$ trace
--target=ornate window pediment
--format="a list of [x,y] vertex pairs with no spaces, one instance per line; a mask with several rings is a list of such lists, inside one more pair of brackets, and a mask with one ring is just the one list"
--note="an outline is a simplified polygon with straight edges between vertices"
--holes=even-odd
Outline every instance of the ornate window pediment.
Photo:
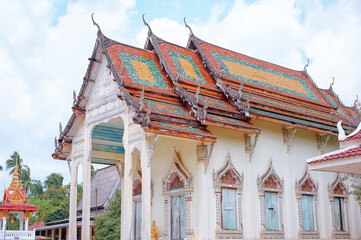
[[[241,194],[243,183],[243,175],[239,174],[232,163],[229,151],[226,156],[225,161],[223,165],[219,171],[213,171],[213,181],[216,197],[216,239],[238,239],[243,238],[242,220],[241,203]],[[223,212],[227,212],[227,216],[223,216]]]
[[267,170],[262,176],[258,177],[258,187],[260,192],[269,191],[267,190],[271,191],[282,192],[283,190],[283,182],[284,180],[279,178],[279,177],[275,171],[272,162],[272,160],[270,160]]
[[174,150],[173,159],[171,166],[169,170],[165,179],[163,179],[163,194],[167,193],[169,191],[180,191],[180,189],[184,189],[184,191],[186,191],[193,190],[192,179],[191,175],[188,171],[184,166],[181,160],[180,156],[178,152]]
[[315,238],[319,238],[319,232],[317,214],[317,198],[318,184],[313,180],[307,166],[306,167],[304,173],[300,179],[296,181],[295,186],[295,190],[297,199],[298,207],[299,232],[299,236],[304,239]]
[[284,234],[282,212],[282,200],[283,184],[284,180],[279,177],[276,172],[273,166],[272,160],[270,160],[266,171],[263,175],[258,177],[257,182],[259,193],[260,202],[261,220],[261,236],[265,238],[284,239]]

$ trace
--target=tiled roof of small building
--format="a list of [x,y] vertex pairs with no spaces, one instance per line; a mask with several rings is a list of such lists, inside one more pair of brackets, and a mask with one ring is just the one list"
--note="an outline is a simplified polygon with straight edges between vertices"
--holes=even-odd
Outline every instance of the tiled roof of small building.
[[328,161],[345,158],[357,156],[361,156],[361,146],[356,146],[358,147],[353,147],[341,149],[330,153],[328,154],[322,155],[309,161],[308,164],[312,164],[317,163]]

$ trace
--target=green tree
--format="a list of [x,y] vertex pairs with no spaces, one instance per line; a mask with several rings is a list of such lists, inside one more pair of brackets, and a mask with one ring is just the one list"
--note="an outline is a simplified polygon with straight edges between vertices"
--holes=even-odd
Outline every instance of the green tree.
[[27,195],[28,194],[31,186],[31,179],[30,172],[30,168],[23,168],[21,171],[20,177],[20,181],[22,186],[24,190],[26,190]]
[[63,176],[61,174],[57,173],[53,173],[49,175],[44,182],[44,185],[47,190],[50,186],[54,186],[55,188],[64,186],[63,185]]
[[30,192],[29,196],[32,197],[39,197],[41,199],[43,197],[44,191],[43,185],[41,181],[39,180],[32,180],[30,186]]
[[35,216],[31,219],[30,224],[42,221],[49,222],[63,219],[68,218],[69,210],[69,192],[66,186],[62,186],[63,180],[63,176],[57,173],[53,173],[48,176],[44,182],[45,192],[40,180],[33,180],[31,186],[31,193],[28,198],[28,203],[38,206],[38,210],[35,214]]
[[14,151],[14,152],[6,162],[6,170],[10,170],[9,173],[11,176],[15,170],[16,164],[18,167],[18,172],[21,173],[22,169],[29,169],[29,167],[23,163],[23,159],[20,156],[18,152],[19,151]]
[[96,238],[97,240],[120,239],[120,233],[121,211],[121,191],[117,189],[117,190],[110,202],[109,208],[110,212],[108,213],[103,214],[99,215],[95,218],[95,226]]

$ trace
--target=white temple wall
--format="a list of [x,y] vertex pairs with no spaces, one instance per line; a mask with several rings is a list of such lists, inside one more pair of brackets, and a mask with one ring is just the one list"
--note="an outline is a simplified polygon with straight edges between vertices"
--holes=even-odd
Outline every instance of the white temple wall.
[[[162,192],[162,179],[166,177],[172,161],[174,147],[179,152],[184,165],[192,175],[194,189],[192,203],[192,225],[196,239],[213,239],[215,235],[216,221],[216,200],[214,191],[212,174],[213,170],[218,171],[224,163],[227,152],[229,151],[234,165],[239,173],[244,174],[242,196],[242,211],[243,233],[244,239],[260,239],[261,220],[260,203],[257,182],[258,177],[265,173],[269,162],[272,157],[274,168],[279,177],[284,179],[282,202],[282,213],[285,235],[285,239],[298,239],[299,233],[299,223],[298,208],[295,189],[295,182],[303,176],[306,165],[305,159],[319,154],[317,147],[316,133],[307,130],[297,129],[290,149],[287,154],[286,146],[283,142],[282,125],[263,121],[253,121],[254,124],[262,129],[251,162],[248,161],[248,155],[245,150],[244,132],[212,127],[208,129],[217,136],[217,142],[214,146],[213,152],[206,173],[208,202],[200,202],[198,194],[198,168],[196,147],[200,142],[196,141],[160,136],[156,145],[152,160],[151,170],[154,189],[152,212],[152,219],[156,220],[160,236],[163,236],[164,216],[164,196]],[[317,207],[317,215],[321,239],[331,239],[331,208],[328,193],[328,185],[335,179],[336,173],[311,172],[311,176],[318,184]],[[350,195],[348,207],[348,220],[353,239],[360,239],[360,208],[357,202]],[[204,214],[198,209],[207,205],[208,226],[198,224],[199,214]],[[332,151],[338,148],[337,138],[332,135],[324,152]],[[207,228],[205,233],[199,229]]]

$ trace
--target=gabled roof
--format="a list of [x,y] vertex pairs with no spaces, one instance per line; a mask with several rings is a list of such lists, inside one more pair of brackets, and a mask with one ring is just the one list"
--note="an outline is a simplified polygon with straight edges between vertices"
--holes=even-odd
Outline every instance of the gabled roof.
[[109,69],[119,89],[118,97],[126,102],[135,112],[134,122],[140,124],[145,131],[167,135],[213,142],[217,141],[216,136],[207,130],[207,126],[214,126],[239,130],[250,133],[259,133],[260,129],[249,122],[253,119],[259,119],[330,134],[337,134],[336,123],[343,118],[349,130],[355,128],[360,118],[355,109],[346,107],[339,101],[335,105],[335,96],[318,88],[307,72],[307,67],[302,71],[293,70],[257,59],[211,44],[199,39],[191,32],[187,47],[182,47],[168,42],[156,36],[145,21],[149,31],[144,50],[121,43],[108,38],[102,33],[98,25],[98,36],[88,68],[78,97],[74,100],[73,113],[68,123],[56,142],[56,150],[52,157],[59,159],[65,159],[70,152],[73,138],[76,131],[81,125],[85,117],[85,108],[101,63],[99,59],[106,58]]

